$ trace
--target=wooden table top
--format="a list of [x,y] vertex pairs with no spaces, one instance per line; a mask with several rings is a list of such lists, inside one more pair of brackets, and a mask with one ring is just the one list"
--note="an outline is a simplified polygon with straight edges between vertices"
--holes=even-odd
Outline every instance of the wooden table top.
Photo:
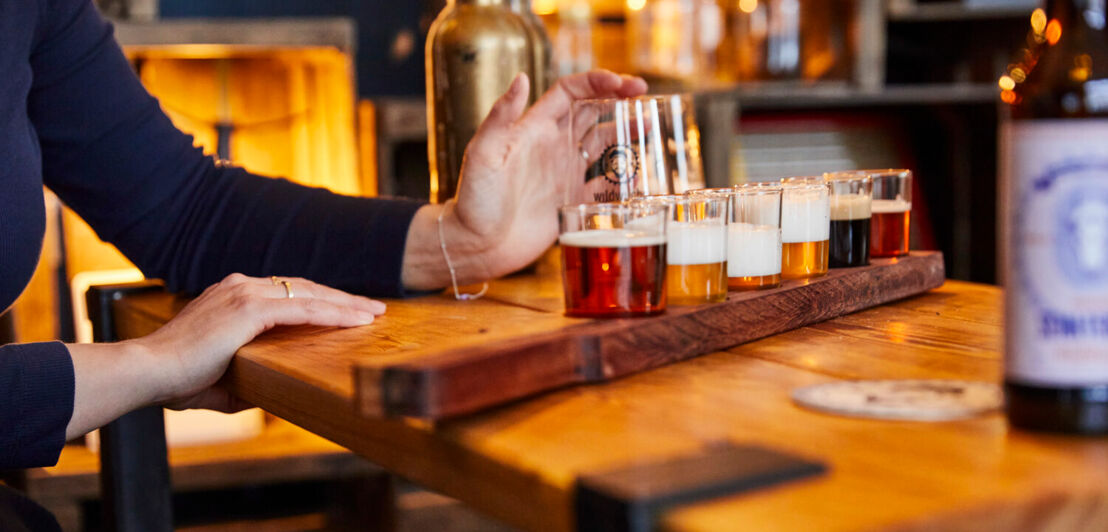
[[[686,454],[722,441],[758,444],[822,461],[830,467],[826,475],[676,508],[661,517],[665,528],[675,530],[829,530],[1074,529],[1108,530],[1108,439],[1060,437],[1010,430],[999,413],[964,421],[925,423],[847,419],[804,410],[791,403],[790,393],[799,386],[845,379],[874,378],[947,378],[997,381],[1001,378],[1002,292],[992,287],[952,281],[929,293],[603,384],[573,387],[437,425],[410,419],[371,419],[357,413],[350,368],[365,357],[389,357],[428,343],[450,342],[478,328],[544,331],[573,321],[560,315],[488,299],[460,303],[441,295],[391,302],[387,315],[369,327],[341,330],[295,327],[270,332],[239,351],[224,382],[233,392],[267,410],[349,448],[401,476],[461,500],[511,524],[534,530],[573,529],[573,484],[579,475]],[[167,294],[129,296],[116,304],[116,324],[122,338],[145,334],[171,317],[184,302]],[[493,290],[510,291],[522,282],[539,293],[551,287],[520,279],[503,281]]]

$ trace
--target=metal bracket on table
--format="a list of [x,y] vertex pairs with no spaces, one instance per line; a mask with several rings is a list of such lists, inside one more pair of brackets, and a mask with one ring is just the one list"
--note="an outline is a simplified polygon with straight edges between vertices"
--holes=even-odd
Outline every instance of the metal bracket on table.
[[[100,430],[101,491],[105,529],[120,532],[169,532],[173,531],[172,496],[163,413],[161,407],[147,407],[125,415]],[[87,308],[93,327],[93,337],[96,342],[110,342],[117,341],[113,308],[113,303],[126,295],[162,289],[160,283],[148,282],[93,286],[86,293]]]
[[760,488],[825,472],[827,466],[804,458],[753,445],[736,445],[725,442],[707,447],[693,454],[655,462],[639,463],[614,470],[584,475],[578,478],[574,489],[577,530],[593,532],[648,532],[660,528],[658,521],[664,511],[674,507]]

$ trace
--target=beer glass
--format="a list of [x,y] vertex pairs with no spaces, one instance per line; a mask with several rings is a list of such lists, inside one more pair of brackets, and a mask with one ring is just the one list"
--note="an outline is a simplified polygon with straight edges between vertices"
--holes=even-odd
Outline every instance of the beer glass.
[[728,225],[727,264],[729,288],[737,290],[750,290],[774,288],[780,286],[782,269],[782,187],[776,184],[757,183],[738,186],[729,197],[731,204],[730,224]]
[[674,305],[691,305],[722,301],[726,298],[727,288],[726,260],[728,202],[726,197],[706,195],[692,195],[686,196],[668,195],[641,198],[633,202],[668,206],[669,219],[666,227],[667,265],[666,279],[668,303]]
[[870,243],[870,252],[872,257],[893,257],[905,255],[909,250],[909,237],[912,183],[912,171],[904,169],[867,170],[873,181],[873,194]]
[[782,181],[782,279],[803,279],[825,275],[828,270],[830,223],[830,187],[822,183]]
[[830,251],[829,255],[830,267],[834,268],[863,266],[869,264],[872,191],[872,179],[866,171],[848,171],[844,172],[831,172],[824,176],[831,189],[830,232]]
[[585,317],[627,317],[653,315],[664,311],[666,304],[666,228],[668,208],[660,205],[616,203],[595,203],[563,206],[559,211],[566,316]]
[[572,164],[572,175],[583,175],[583,179],[574,179],[567,185],[564,204],[583,202],[625,201],[639,196],[679,193],[704,186],[698,131],[691,95],[667,95],[662,96],[645,96],[627,99],[590,99],[574,101],[571,108],[570,139],[572,150],[580,156]]

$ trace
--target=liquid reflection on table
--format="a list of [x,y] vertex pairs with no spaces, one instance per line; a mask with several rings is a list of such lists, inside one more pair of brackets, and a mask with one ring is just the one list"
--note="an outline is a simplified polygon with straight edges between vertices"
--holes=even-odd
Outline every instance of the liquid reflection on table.
[[[987,286],[951,282],[930,293],[600,385],[574,387],[438,425],[407,420],[372,420],[356,415],[349,369],[355,360],[386,359],[419,344],[464,341],[466,331],[482,328],[493,336],[523,330],[543,331],[577,321],[560,315],[560,283],[542,263],[539,276],[519,276],[495,282],[486,299],[462,304],[440,295],[390,303],[388,314],[371,327],[329,332],[305,327],[276,330],[241,350],[225,383],[245,399],[348,447],[397,474],[464,501],[493,516],[529,530],[571,530],[573,483],[579,474],[689,453],[721,440],[764,445],[825,461],[831,469],[825,476],[679,508],[662,515],[663,527],[676,530],[777,529],[803,530],[921,529],[1028,528],[1049,527],[1105,529],[1108,517],[1108,440],[1068,438],[1009,431],[1000,413],[960,422],[918,423],[845,419],[799,409],[788,398],[795,387],[841,379],[870,378],[952,378],[996,381],[1000,378],[1001,291]],[[120,327],[128,334],[140,334],[166,319],[177,304],[168,296],[137,296],[118,305]]]

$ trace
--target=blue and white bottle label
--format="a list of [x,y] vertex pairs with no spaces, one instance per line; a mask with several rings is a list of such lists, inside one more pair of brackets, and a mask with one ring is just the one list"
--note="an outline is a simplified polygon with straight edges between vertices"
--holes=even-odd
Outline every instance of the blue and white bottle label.
[[1041,120],[1010,123],[1002,132],[1004,185],[1007,189],[1006,234],[1006,371],[1008,379],[1025,384],[1052,387],[1076,387],[1108,384],[1108,120]]

